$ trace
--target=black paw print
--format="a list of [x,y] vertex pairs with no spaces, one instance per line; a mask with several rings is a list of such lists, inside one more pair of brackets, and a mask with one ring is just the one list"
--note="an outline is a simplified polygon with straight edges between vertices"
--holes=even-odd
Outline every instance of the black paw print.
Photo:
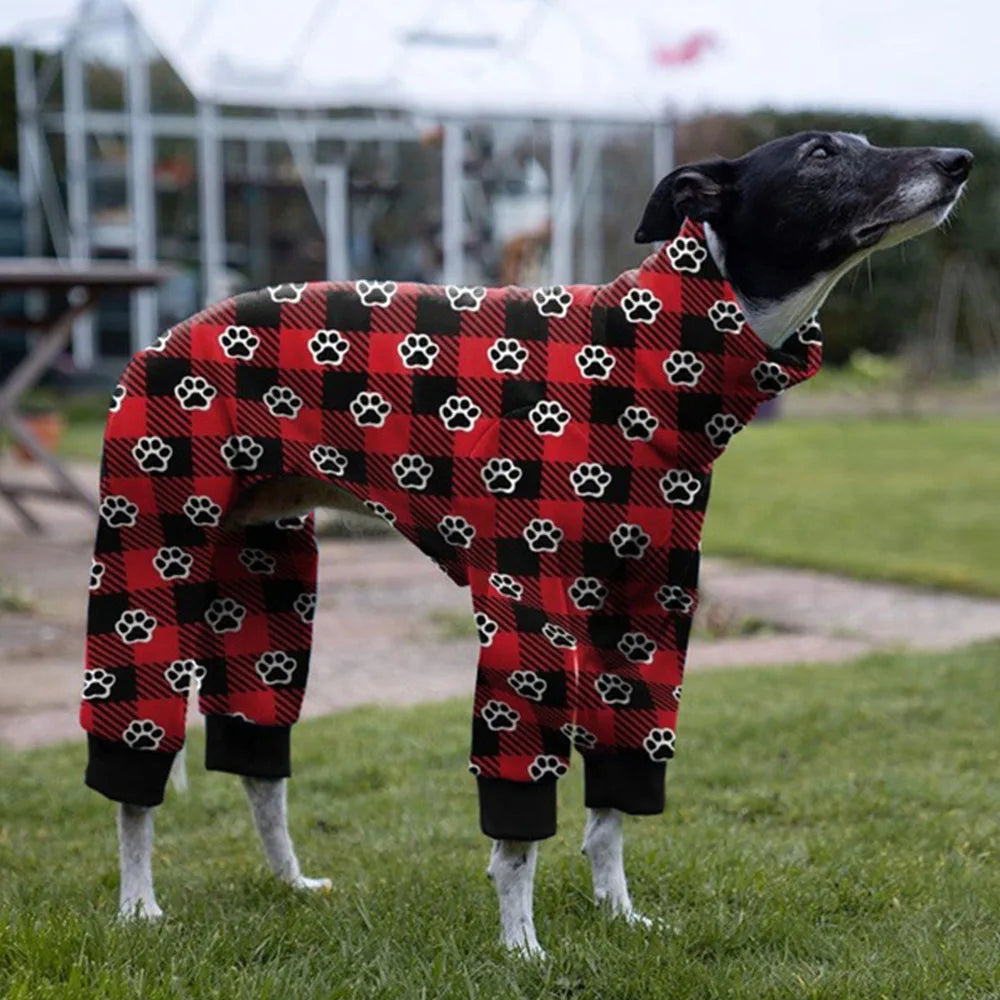
[[440,350],[427,334],[420,333],[408,333],[398,347],[398,353],[405,367],[409,369],[430,369]]
[[82,698],[89,701],[105,699],[109,697],[114,686],[115,680],[114,674],[101,668],[85,670]]
[[204,411],[209,409],[212,401],[217,394],[217,389],[200,376],[194,376],[188,375],[179,381],[174,389],[174,394],[182,409],[189,411],[198,410]]
[[363,503],[374,515],[379,517],[390,525],[395,525],[397,520],[396,514],[380,502],[367,500]]
[[382,427],[392,409],[391,404],[377,392],[369,391],[362,391],[350,402],[350,411],[357,425],[362,426]]
[[552,775],[558,778],[564,775],[568,769],[568,765],[555,755],[537,755],[528,768],[528,773],[533,781],[538,781],[547,776]]
[[145,350],[159,353],[164,350],[172,337],[173,330],[168,330],[159,335]]
[[504,373],[519,374],[529,358],[529,352],[520,342],[512,338],[499,338],[488,348],[487,355],[495,373]]
[[632,663],[643,663],[647,664],[652,662],[656,651],[656,643],[640,631],[631,631],[623,634],[617,645],[617,649]]
[[132,750],[156,750],[160,745],[166,732],[152,720],[144,719],[131,721],[121,736],[123,740]]
[[668,728],[653,728],[643,740],[643,746],[650,758],[655,762],[661,763],[673,758],[675,754],[675,732]]
[[576,363],[582,377],[594,380],[606,380],[610,375],[615,365],[615,359],[607,349],[601,345],[593,345],[589,344],[582,347],[575,357]]
[[89,575],[88,586],[88,591],[97,591],[100,587],[107,567],[96,559],[92,559]]
[[141,470],[148,473],[167,471],[174,448],[157,435],[141,436],[132,448],[132,455]]
[[487,726],[492,731],[515,731],[521,714],[504,702],[496,700],[488,700],[479,713]]
[[249,573],[260,575],[272,575],[276,571],[277,562],[274,556],[264,550],[248,547],[240,550],[238,557],[240,563]]
[[595,680],[595,687],[602,700],[608,705],[629,705],[632,699],[632,687],[630,683],[617,675],[602,672]]
[[214,632],[220,634],[239,631],[246,615],[246,608],[230,598],[216,598],[206,609],[204,615],[205,621]]
[[292,531],[302,530],[306,527],[308,515],[305,514],[301,515],[289,515],[278,518],[273,523],[277,529],[281,530]]
[[303,404],[303,400],[291,389],[285,386],[273,385],[263,394],[263,401],[272,416],[278,418],[295,419]]
[[469,548],[476,534],[475,528],[463,517],[456,515],[445,515],[438,524],[438,530],[445,542],[456,547]]
[[662,477],[659,484],[665,501],[669,504],[689,505],[694,502],[702,486],[701,480],[689,471],[677,469],[671,469]]
[[317,594],[313,592],[304,592],[297,595],[293,604],[293,609],[303,622],[310,623],[314,620],[317,607]]
[[609,540],[618,558],[630,558],[637,559],[642,558],[651,542],[651,538],[639,525],[623,523],[617,526],[610,535]]
[[523,474],[522,470],[512,459],[495,457],[488,460],[481,470],[481,478],[487,490],[495,494],[512,494]]
[[318,470],[325,475],[340,476],[347,470],[348,460],[342,452],[333,446],[320,444],[313,447],[310,451],[310,459]]
[[651,440],[658,426],[658,419],[648,410],[641,406],[629,405],[619,416],[617,422],[618,426],[627,440],[638,440],[647,441]]
[[549,519],[541,518],[532,518],[522,531],[522,536],[532,552],[556,552],[564,536],[564,531]]
[[511,598],[515,600],[520,600],[523,595],[523,586],[510,575],[497,572],[493,572],[489,578],[489,584],[499,593],[503,596]]
[[282,303],[297,304],[301,299],[307,287],[307,283],[284,283],[274,286],[268,286],[267,290],[272,300],[277,303]]
[[717,413],[706,422],[705,433],[714,446],[720,448],[727,446],[733,435],[742,430],[744,425],[733,415],[724,413]]
[[633,324],[639,323],[652,324],[662,308],[662,304],[650,289],[642,288],[632,288],[623,298],[620,303],[627,321]]
[[739,334],[743,327],[745,320],[736,302],[721,300],[716,300],[709,308],[707,315],[713,326],[718,332],[732,334]]
[[358,280],[355,286],[363,305],[371,307],[388,307],[397,290],[397,284],[392,281],[376,281]]
[[229,468],[234,471],[251,471],[255,470],[264,453],[264,447],[248,435],[232,435],[221,445],[220,450],[221,455]]
[[173,546],[167,546],[159,549],[153,558],[153,565],[163,580],[186,579],[189,575],[194,562],[194,557],[188,552],[179,547]]
[[291,684],[297,664],[294,658],[282,651],[273,651],[262,654],[255,662],[255,669],[258,675],[264,683],[270,686],[281,686]]
[[445,400],[439,409],[439,415],[446,429],[453,431],[468,431],[473,429],[482,412],[481,408],[470,397],[458,395],[452,395]]
[[568,593],[575,606],[580,610],[600,610],[606,602],[609,592],[607,587],[599,578],[584,576],[575,579],[568,588]]
[[789,377],[781,366],[772,362],[759,362],[751,372],[758,389],[761,393],[767,393],[776,395],[782,392],[789,385]]
[[150,641],[157,626],[157,621],[153,616],[141,610],[127,611],[123,612],[115,623],[115,630],[124,643],[131,645],[144,643]]
[[695,600],[683,586],[663,584],[655,593],[656,599],[664,610],[686,614],[690,613],[693,609]]
[[423,490],[430,480],[433,473],[433,465],[429,460],[419,454],[404,454],[395,461],[392,467],[392,472],[400,487],[411,490]]
[[219,343],[227,358],[236,359],[251,360],[260,344],[260,339],[248,326],[228,326],[219,336]]
[[201,495],[191,495],[185,502],[182,509],[184,514],[193,524],[203,527],[214,527],[219,525],[223,512],[221,506],[214,502],[210,497]]
[[119,412],[122,402],[126,395],[126,390],[124,386],[119,383],[112,392],[109,407],[109,412],[114,413]]
[[476,763],[470,761],[467,766],[468,772],[474,776],[478,777],[481,775],[482,771],[481,767]]
[[680,385],[695,386],[705,369],[704,365],[693,352],[677,350],[671,353],[663,364],[663,368],[671,384]]
[[480,612],[476,612],[473,617],[480,645],[484,647],[489,647],[498,631],[499,627],[497,622],[484,613]]
[[556,648],[575,649],[577,645],[577,641],[573,635],[565,629],[557,624],[553,623],[545,623],[541,630],[544,637]]
[[486,296],[486,289],[481,286],[468,287],[448,286],[445,290],[450,306],[457,311],[477,311]]
[[340,365],[348,352],[350,345],[349,341],[336,329],[321,329],[316,331],[306,344],[316,364]]
[[571,486],[579,497],[602,497],[612,481],[612,474],[606,470],[598,463],[579,463],[570,473],[569,477]]
[[817,316],[815,314],[797,328],[795,332],[802,344],[806,345],[822,343],[822,331]]
[[508,678],[508,684],[517,694],[529,700],[539,702],[543,699],[547,686],[547,680],[533,670],[518,669],[512,672]]
[[565,723],[560,730],[563,736],[566,737],[575,748],[582,751],[586,751],[594,749],[597,744],[597,739],[595,735],[585,728],[579,725],[571,723]]
[[174,660],[164,671],[164,676],[173,691],[184,695],[188,694],[193,683],[196,688],[200,686],[207,674],[206,668],[193,659]]
[[571,413],[559,401],[538,400],[527,415],[535,433],[541,436],[545,435],[560,436],[571,419]]
[[121,495],[109,495],[100,503],[99,516],[111,527],[133,527],[137,522],[139,510],[137,505]]
[[535,290],[532,298],[541,315],[556,318],[562,318],[566,316],[572,303],[572,294],[560,285],[542,287]]
[[674,270],[695,274],[699,271],[707,256],[707,252],[704,246],[696,239],[685,237],[677,237],[667,245],[666,249],[668,257]]

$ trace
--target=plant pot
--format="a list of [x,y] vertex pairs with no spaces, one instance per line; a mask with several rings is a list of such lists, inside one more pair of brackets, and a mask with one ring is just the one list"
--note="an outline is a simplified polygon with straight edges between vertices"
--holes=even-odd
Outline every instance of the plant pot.
[[[54,410],[30,412],[19,414],[20,419],[35,436],[43,447],[50,451],[56,451],[61,443],[65,427],[65,421],[62,414]],[[26,463],[34,462],[33,456],[16,439],[13,443],[13,451],[19,460]]]

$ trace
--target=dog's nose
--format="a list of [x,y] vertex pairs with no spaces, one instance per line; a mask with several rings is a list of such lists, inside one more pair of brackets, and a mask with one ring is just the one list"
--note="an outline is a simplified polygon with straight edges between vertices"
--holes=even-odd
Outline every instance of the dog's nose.
[[971,170],[973,162],[973,155],[967,149],[939,149],[934,160],[934,166],[948,178],[959,181],[964,181],[968,176]]

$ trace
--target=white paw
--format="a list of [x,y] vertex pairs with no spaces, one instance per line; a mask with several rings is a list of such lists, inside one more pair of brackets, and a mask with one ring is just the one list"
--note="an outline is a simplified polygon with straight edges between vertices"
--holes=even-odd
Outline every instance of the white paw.
[[121,901],[119,909],[119,919],[125,921],[153,921],[162,919],[164,915],[162,910],[154,899],[150,900],[140,898],[136,899],[129,899]]
[[296,890],[311,891],[329,891],[332,887],[332,881],[328,878],[312,878],[301,875],[297,875],[289,883],[290,887]]

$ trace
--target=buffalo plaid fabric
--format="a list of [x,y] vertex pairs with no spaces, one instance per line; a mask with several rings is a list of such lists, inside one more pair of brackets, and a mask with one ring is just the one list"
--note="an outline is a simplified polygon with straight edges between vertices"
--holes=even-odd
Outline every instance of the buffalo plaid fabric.
[[[230,299],[177,326],[131,362],[115,395],[103,456],[101,512],[92,577],[82,723],[91,735],[90,783],[116,798],[159,800],[169,759],[183,742],[186,693],[194,683],[223,760],[227,744],[253,756],[254,731],[285,731],[298,717],[308,669],[317,560],[310,518],[231,530],[223,518],[239,491],[276,476],[323,477],[353,493],[437,562],[458,584],[469,585],[481,648],[474,709],[471,771],[484,779],[546,784],[566,771],[572,745],[588,758],[627,751],[659,766],[674,755],[677,710],[698,578],[699,546],[712,464],[762,403],[819,370],[819,327],[813,319],[772,350],[747,325],[708,253],[700,225],[687,222],[679,235],[634,270],[603,286],[483,289],[371,282],[282,285]],[[259,773],[277,773],[287,765],[261,759]]]

